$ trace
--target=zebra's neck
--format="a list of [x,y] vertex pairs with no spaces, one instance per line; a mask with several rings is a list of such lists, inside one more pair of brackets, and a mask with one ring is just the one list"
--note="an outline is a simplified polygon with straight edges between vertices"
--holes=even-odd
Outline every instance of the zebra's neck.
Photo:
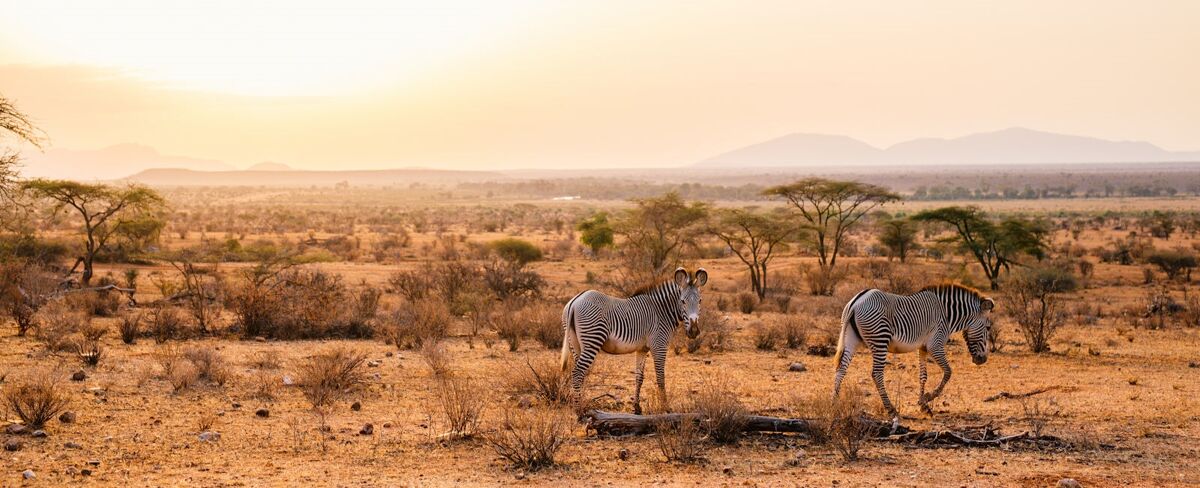
[[628,298],[629,302],[634,305],[657,311],[660,318],[664,320],[676,322],[677,317],[673,305],[679,298],[680,291],[678,286],[674,282],[668,281],[644,293]]
[[940,300],[944,307],[944,314],[945,326],[950,333],[959,332],[966,328],[968,322],[967,320],[979,307],[979,300],[968,291],[957,288],[947,288],[930,292]]

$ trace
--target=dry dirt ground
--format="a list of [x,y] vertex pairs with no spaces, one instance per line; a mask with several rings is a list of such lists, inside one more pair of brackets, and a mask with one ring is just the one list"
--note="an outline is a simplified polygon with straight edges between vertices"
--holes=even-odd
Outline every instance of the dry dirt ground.
[[[1162,330],[1133,329],[1117,312],[1144,297],[1140,268],[1100,264],[1091,288],[1072,296],[1072,303],[1101,307],[1106,312],[1096,324],[1069,323],[1052,344],[1053,353],[1036,355],[1025,352],[1018,333],[1007,323],[1003,350],[982,366],[972,366],[961,341],[950,347],[954,374],[931,419],[916,408],[917,356],[897,355],[888,371],[888,388],[911,428],[957,428],[990,424],[1007,434],[1036,429],[1075,441],[1080,447],[1060,450],[928,449],[878,442],[867,443],[858,462],[846,463],[833,451],[793,435],[750,435],[736,445],[709,448],[704,464],[666,463],[652,438],[597,439],[576,423],[556,467],[532,473],[513,470],[480,439],[441,444],[437,439],[444,429],[432,405],[432,377],[420,354],[373,341],[255,342],[229,335],[158,346],[148,337],[131,346],[122,344],[114,331],[104,338],[107,355],[83,382],[67,382],[75,423],[49,422],[45,439],[21,436],[21,450],[0,452],[0,485],[255,486],[561,485],[848,486],[1052,486],[1061,478],[1072,477],[1086,486],[1180,486],[1200,484],[1199,437],[1200,329],[1172,326]],[[716,379],[724,382],[752,412],[776,416],[804,415],[791,409],[794,398],[829,394],[834,360],[787,349],[760,352],[752,344],[753,323],[782,318],[780,313],[718,312],[711,297],[705,303],[707,317],[729,316],[735,342],[728,351],[668,356],[668,392],[683,398]],[[299,389],[284,384],[305,356],[341,344],[361,349],[376,361],[367,390],[339,403],[328,418],[332,436],[323,436]],[[456,336],[446,342],[456,370],[472,379],[489,401],[482,424],[483,431],[495,427],[503,407],[517,403],[505,386],[506,375],[525,366],[526,358],[557,358],[558,353],[529,340],[517,352]],[[171,348],[210,347],[218,350],[233,364],[235,375],[225,386],[201,385],[176,393],[161,376],[157,358]],[[13,377],[33,371],[51,371],[64,377],[81,367],[74,356],[52,354],[36,339],[14,337],[8,324],[0,341],[0,373]],[[589,380],[587,396],[609,393],[627,402],[632,394],[633,356],[601,356]],[[584,273],[596,265],[580,259],[535,265],[561,291],[584,289]],[[740,263],[726,259],[701,262],[713,276],[708,296],[744,289]],[[836,298],[799,297],[792,315],[837,312],[849,295],[870,283],[858,278],[842,286]],[[358,264],[324,264],[353,282],[381,283],[395,267]],[[868,377],[869,360],[860,354],[851,367],[848,383],[869,393],[868,405],[879,405]],[[1058,388],[1025,401],[983,399],[1002,391],[1018,393],[1051,386]],[[220,441],[204,442],[196,436],[207,428],[221,433]],[[816,327],[829,332],[839,325],[823,317]],[[276,391],[273,400],[255,394],[266,384]],[[278,355],[278,365],[257,364],[264,355]],[[808,367],[806,372],[788,372],[789,364],[800,361]],[[779,270],[795,266],[799,259],[780,260]],[[376,427],[371,435],[358,435],[366,422]],[[36,472],[34,481],[21,479],[26,469]],[[259,408],[269,409],[269,417],[255,416]]]

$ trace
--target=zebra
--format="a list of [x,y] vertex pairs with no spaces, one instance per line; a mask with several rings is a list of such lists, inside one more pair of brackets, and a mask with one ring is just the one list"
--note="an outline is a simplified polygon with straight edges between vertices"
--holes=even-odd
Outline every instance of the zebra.
[[562,350],[562,371],[566,371],[574,354],[575,360],[570,382],[572,399],[578,403],[584,380],[599,351],[614,354],[635,353],[635,388],[633,400],[633,412],[641,414],[640,397],[647,351],[653,356],[657,385],[662,399],[666,405],[665,378],[665,365],[667,346],[681,321],[688,336],[694,338],[699,334],[700,290],[708,280],[706,269],[699,268],[692,277],[682,266],[675,271],[673,278],[633,294],[628,298],[615,298],[595,290],[585,291],[572,298],[564,308],[562,316],[564,335]]
[[[981,365],[987,361],[988,353],[987,342],[992,325],[988,315],[995,306],[994,301],[972,288],[956,284],[940,284],[926,287],[911,295],[898,295],[875,289],[862,290],[844,308],[836,358],[837,369],[833,387],[835,397],[839,394],[841,385],[856,348],[865,343],[871,350],[873,362],[872,376],[883,405],[892,416],[893,432],[899,425],[899,413],[890,401],[884,386],[884,368],[888,353],[906,353],[919,350],[920,408],[927,413],[931,413],[928,403],[940,395],[951,376],[951,369],[944,349],[950,334],[962,331],[974,364]],[[925,392],[927,377],[926,358],[930,353],[943,372],[942,380],[930,395]]]

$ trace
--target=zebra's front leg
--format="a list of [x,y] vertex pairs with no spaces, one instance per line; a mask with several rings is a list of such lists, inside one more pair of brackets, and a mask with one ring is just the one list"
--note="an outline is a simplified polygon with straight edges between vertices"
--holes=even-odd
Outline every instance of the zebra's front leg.
[[882,403],[892,417],[892,434],[898,430],[900,419],[899,413],[890,400],[887,393],[884,382],[884,370],[887,358],[887,349],[884,345],[883,347],[874,347],[872,353],[873,358],[872,373],[872,377],[875,383]]
[[635,354],[635,390],[633,400],[633,413],[639,415],[641,414],[642,410],[640,404],[640,392],[642,388],[644,376],[644,370],[646,359],[646,351],[642,350],[638,350]]
[[950,379],[951,375],[951,369],[943,347],[936,347],[931,352],[936,362],[942,370],[943,374],[941,381],[935,389],[929,396],[928,401],[931,401],[941,395],[944,388]]
[[927,362],[928,351],[923,345],[919,350],[919,406],[924,412],[932,416],[932,411],[928,404],[932,399],[925,392],[928,377],[926,361]]
[[666,344],[664,343],[660,346],[657,344],[651,352],[654,362],[656,377],[656,383],[660,401],[661,409],[665,412],[670,411],[670,405],[665,388],[665,372],[666,350]]

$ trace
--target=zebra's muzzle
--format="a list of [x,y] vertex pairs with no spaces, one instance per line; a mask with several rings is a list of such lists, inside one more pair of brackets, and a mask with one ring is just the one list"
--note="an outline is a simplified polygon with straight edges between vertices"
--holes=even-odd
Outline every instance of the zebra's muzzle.
[[987,356],[972,356],[972,360],[975,365],[981,365],[987,362]]

